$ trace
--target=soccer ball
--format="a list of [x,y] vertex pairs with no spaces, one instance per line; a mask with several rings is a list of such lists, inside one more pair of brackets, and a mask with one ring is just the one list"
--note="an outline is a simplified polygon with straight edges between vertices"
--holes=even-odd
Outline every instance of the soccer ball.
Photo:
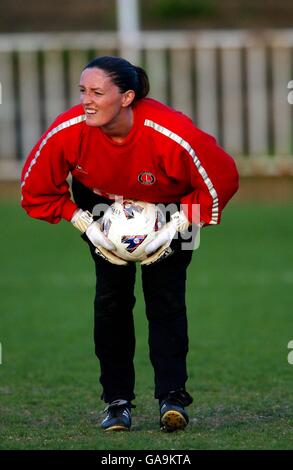
[[136,262],[141,261],[146,258],[145,248],[148,243],[153,240],[158,230],[160,230],[165,223],[165,218],[163,212],[157,205],[150,203],[125,199],[114,202],[105,213],[102,219],[102,230],[106,237],[115,245],[116,249],[115,254],[124,260]]

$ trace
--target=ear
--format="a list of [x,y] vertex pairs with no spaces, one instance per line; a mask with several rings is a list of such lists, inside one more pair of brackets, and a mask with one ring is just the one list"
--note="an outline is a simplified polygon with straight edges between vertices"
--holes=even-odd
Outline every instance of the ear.
[[135,92],[133,90],[129,90],[125,92],[124,92],[122,96],[122,107],[128,107],[133,101],[135,97]]

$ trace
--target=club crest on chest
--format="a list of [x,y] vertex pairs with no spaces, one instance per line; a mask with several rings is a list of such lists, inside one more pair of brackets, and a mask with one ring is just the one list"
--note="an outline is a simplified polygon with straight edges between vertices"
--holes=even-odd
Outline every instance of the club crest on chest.
[[154,175],[150,172],[144,171],[145,172],[141,172],[138,176],[138,180],[141,184],[146,185],[151,185],[155,183],[156,179]]

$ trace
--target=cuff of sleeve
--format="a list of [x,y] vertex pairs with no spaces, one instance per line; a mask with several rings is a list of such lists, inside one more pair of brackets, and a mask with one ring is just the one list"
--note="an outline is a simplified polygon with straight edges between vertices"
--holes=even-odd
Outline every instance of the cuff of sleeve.
[[78,207],[73,201],[69,199],[64,205],[62,211],[62,218],[70,222],[74,213],[78,208]]
[[182,211],[184,212],[184,214],[191,224],[192,223],[193,223],[198,226],[202,228],[202,227],[210,224],[210,218],[205,215],[201,210],[201,205],[198,203],[189,202],[189,197],[187,196],[183,198],[182,198],[180,206]]
[[180,207],[186,218],[190,223],[191,224],[193,223],[197,225],[200,225],[202,220],[201,218],[200,209],[200,204],[191,203],[183,202],[182,200]]

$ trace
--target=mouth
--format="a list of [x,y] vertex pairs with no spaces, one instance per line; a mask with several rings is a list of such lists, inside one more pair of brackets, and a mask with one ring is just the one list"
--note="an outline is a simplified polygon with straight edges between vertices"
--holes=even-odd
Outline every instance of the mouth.
[[96,114],[97,112],[97,111],[91,108],[85,108],[85,111],[87,116]]

